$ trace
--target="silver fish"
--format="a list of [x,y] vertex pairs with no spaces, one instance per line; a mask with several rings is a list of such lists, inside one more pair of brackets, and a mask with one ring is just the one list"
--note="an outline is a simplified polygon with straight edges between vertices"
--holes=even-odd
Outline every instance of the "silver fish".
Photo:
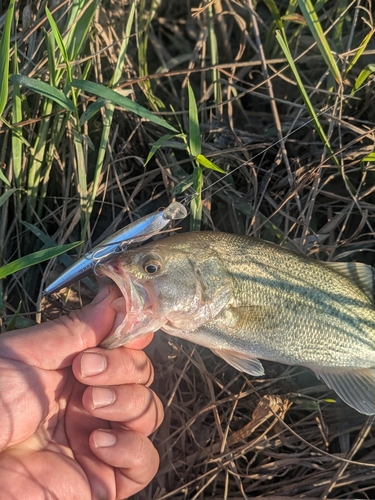
[[373,283],[373,268],[362,264],[323,263],[291,252],[281,247],[258,239],[216,232],[198,232],[183,234],[157,241],[127,252],[99,266],[99,273],[109,277],[118,285],[124,297],[119,305],[125,312],[124,322],[101,343],[104,348],[115,348],[149,332],[161,329],[169,334],[195,342],[208,348],[239,370],[255,376],[264,375],[264,369],[258,358],[308,367],[349,405],[364,414],[375,414],[375,311],[372,293]]

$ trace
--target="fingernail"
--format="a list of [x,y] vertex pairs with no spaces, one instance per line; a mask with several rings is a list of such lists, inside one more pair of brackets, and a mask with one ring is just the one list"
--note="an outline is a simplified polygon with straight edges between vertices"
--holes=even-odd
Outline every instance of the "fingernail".
[[97,448],[108,447],[113,446],[116,442],[116,438],[111,432],[104,430],[96,430],[94,433],[93,437],[94,443]]
[[100,290],[93,300],[92,303],[92,305],[96,305],[103,301],[110,293],[109,286],[107,285],[100,289]]
[[111,389],[106,387],[92,387],[92,397],[93,405],[94,409],[107,406],[112,404],[115,402],[116,398],[115,392]]
[[82,377],[87,377],[96,375],[102,373],[106,369],[107,365],[107,361],[106,357],[100,354],[91,352],[85,352],[81,358],[81,373]]

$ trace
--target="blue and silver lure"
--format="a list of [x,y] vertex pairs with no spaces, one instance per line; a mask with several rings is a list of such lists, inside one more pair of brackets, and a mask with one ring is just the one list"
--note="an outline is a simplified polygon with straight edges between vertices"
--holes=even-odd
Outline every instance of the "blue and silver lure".
[[171,220],[176,220],[185,218],[187,214],[186,208],[181,204],[177,202],[173,202],[166,208],[159,210],[141,218],[115,233],[93,248],[65,271],[44,290],[43,294],[48,295],[58,291],[62,288],[68,286],[77,281],[83,278],[95,270],[96,265],[110,260],[113,256],[119,253],[125,252],[130,244],[143,242],[156,234],[166,227]]

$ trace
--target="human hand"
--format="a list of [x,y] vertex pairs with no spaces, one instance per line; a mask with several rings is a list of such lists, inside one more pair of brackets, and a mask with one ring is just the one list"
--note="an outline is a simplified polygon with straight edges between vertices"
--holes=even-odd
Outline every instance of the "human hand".
[[50,498],[61,500],[123,499],[144,488],[156,473],[159,463],[158,454],[147,436],[159,426],[164,416],[161,401],[148,387],[153,381],[153,367],[142,349],[151,341],[152,335],[135,341],[130,348],[120,348],[110,351],[95,347],[123,320],[112,305],[120,294],[113,286],[106,286],[91,304],[59,319],[26,329],[0,335],[0,499],[17,499],[26,498],[32,500]]

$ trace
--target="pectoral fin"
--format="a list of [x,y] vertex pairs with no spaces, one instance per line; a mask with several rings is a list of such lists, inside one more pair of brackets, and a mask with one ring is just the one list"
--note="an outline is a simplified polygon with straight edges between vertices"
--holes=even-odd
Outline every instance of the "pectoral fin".
[[368,415],[375,415],[375,368],[364,368],[355,370],[355,369],[337,372],[315,372],[318,377],[326,383],[329,387],[335,391],[342,400],[359,412]]
[[260,361],[256,358],[240,353],[228,350],[222,349],[211,349],[214,353],[225,360],[229,364],[241,372],[244,372],[254,376],[260,376],[264,375],[264,369]]

